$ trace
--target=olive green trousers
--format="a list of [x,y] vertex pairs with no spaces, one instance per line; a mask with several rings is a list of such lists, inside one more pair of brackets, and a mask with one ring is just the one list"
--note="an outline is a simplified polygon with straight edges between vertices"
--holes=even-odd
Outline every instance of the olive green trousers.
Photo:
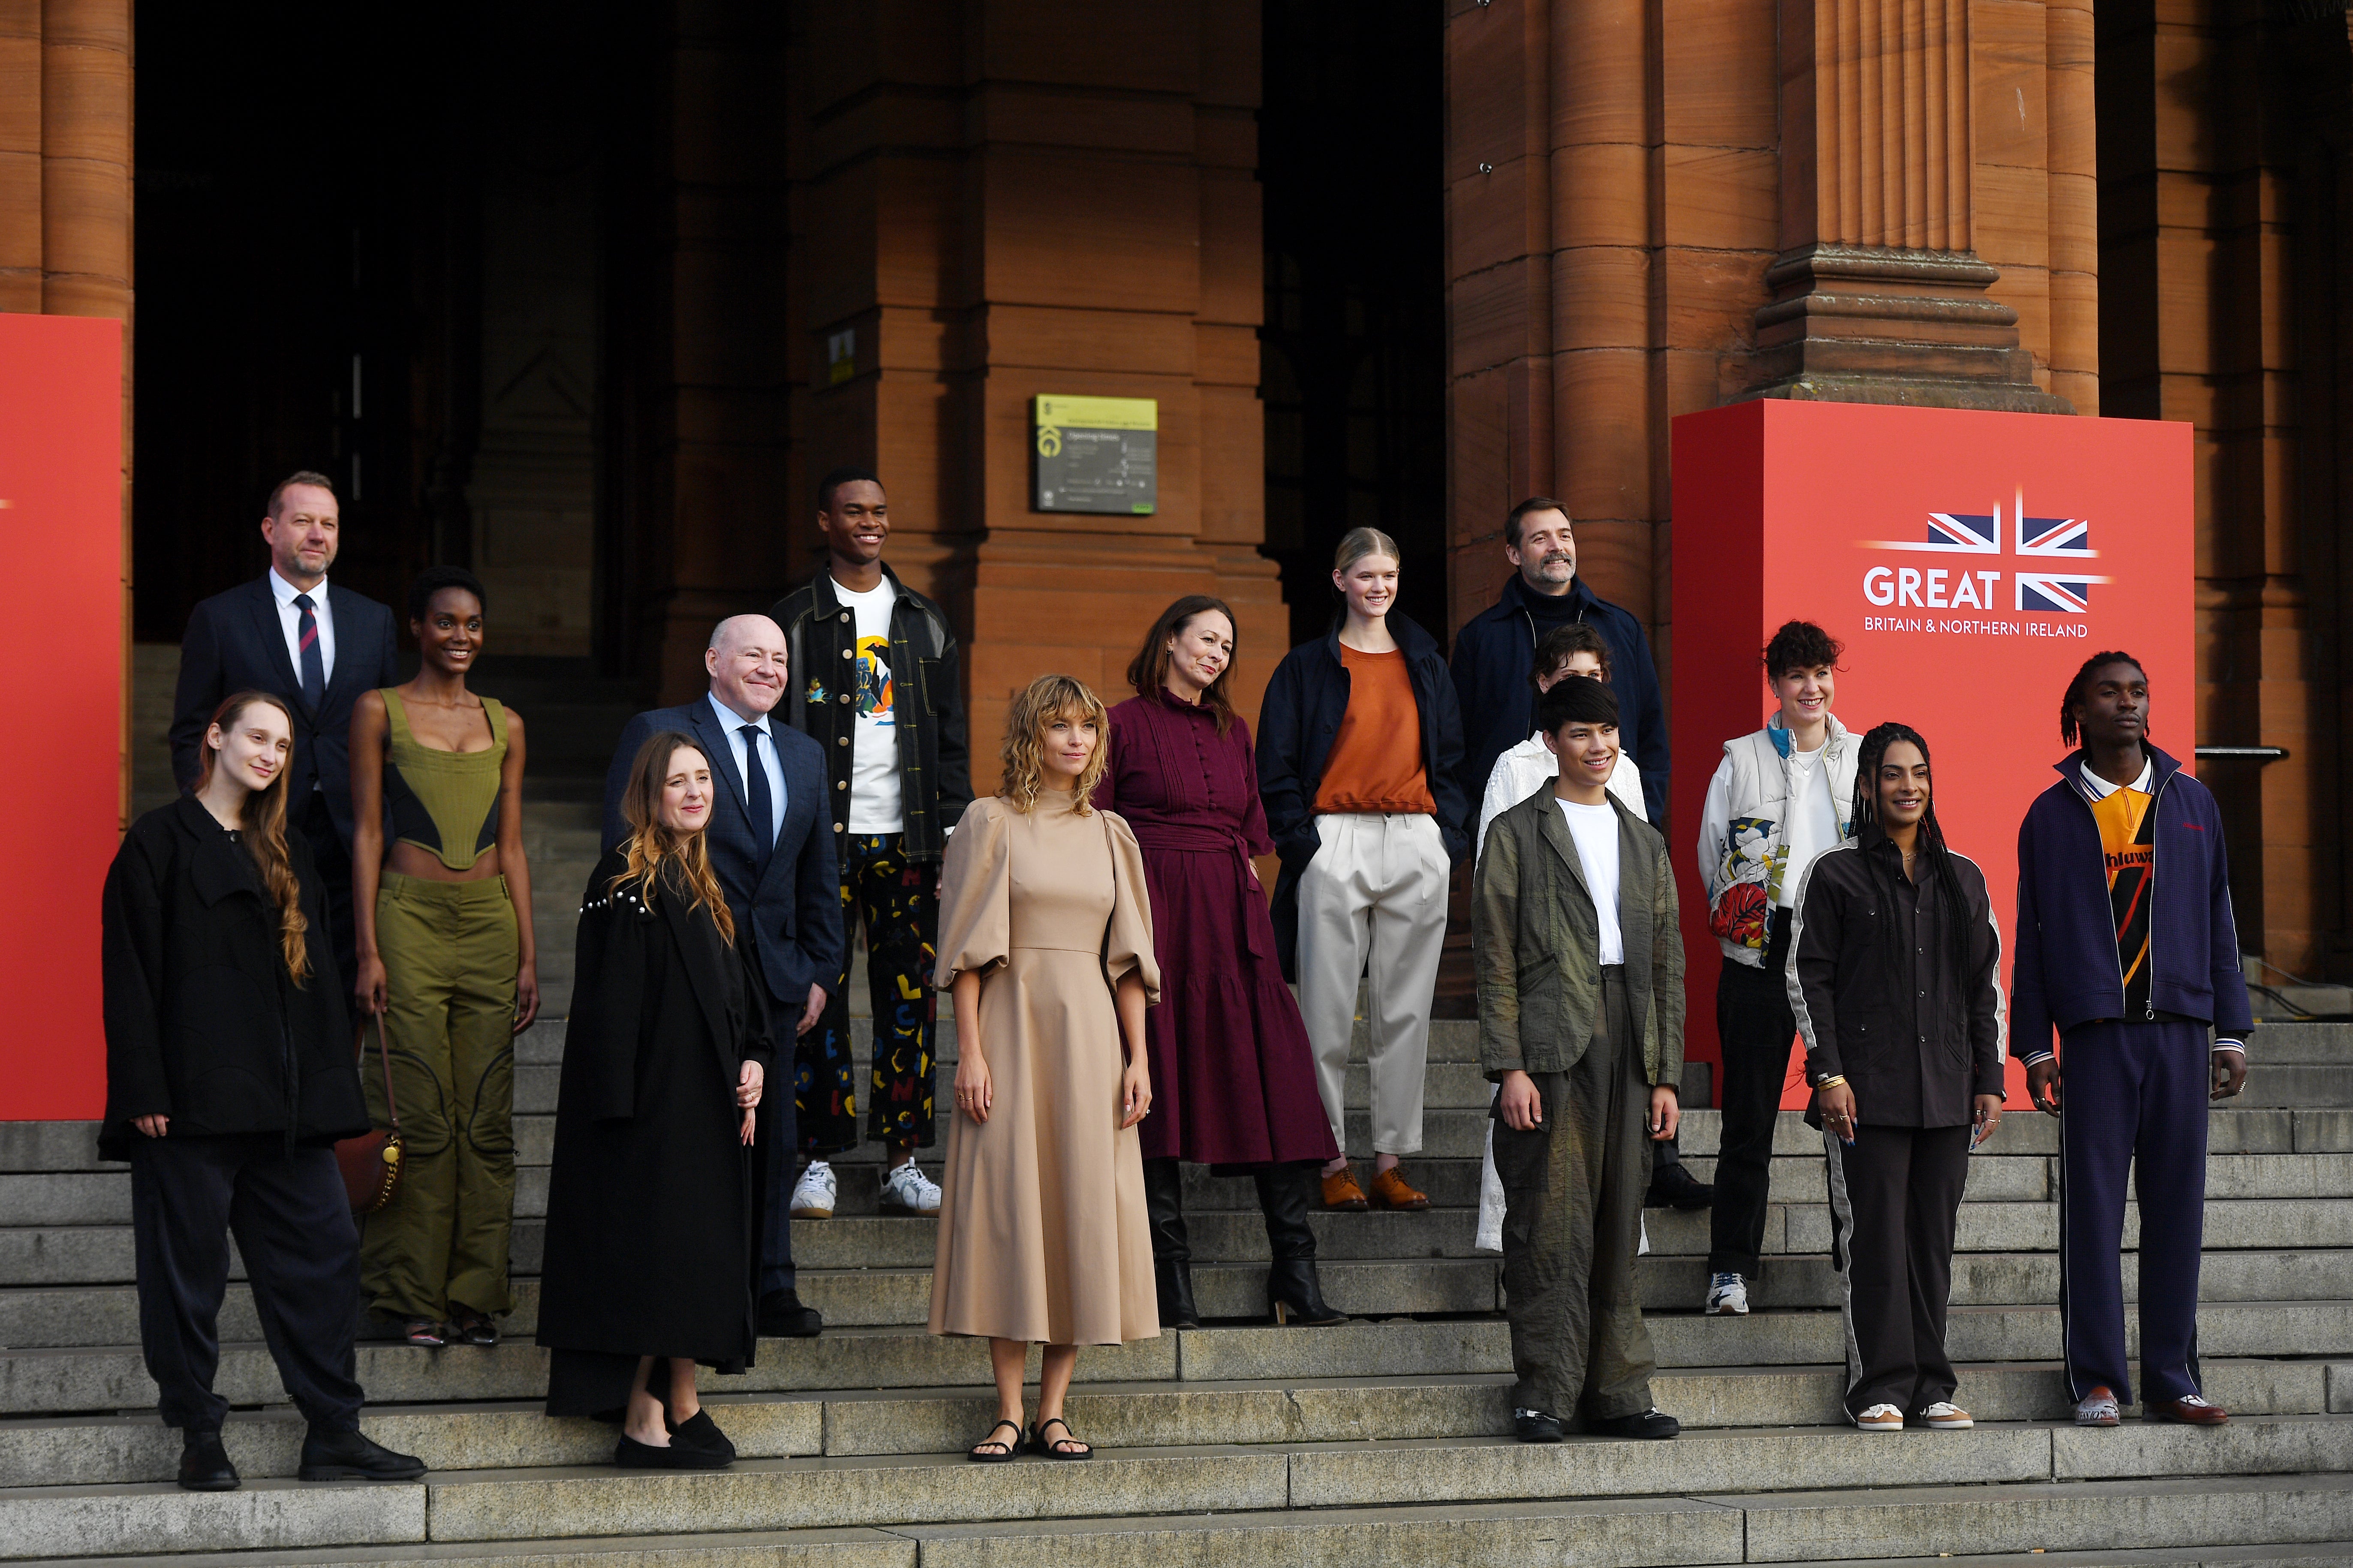
[[[446,1321],[459,1309],[493,1315],[511,1310],[509,1257],[514,1188],[512,1112],[515,986],[519,952],[516,917],[503,877],[448,884],[385,872],[375,904],[377,948],[386,972],[387,1010],[384,1021],[405,1158],[400,1187],[390,1205],[364,1219],[361,1290],[370,1309],[387,1317]],[[371,1029],[364,1032],[363,1075],[375,1125],[391,1126]]]
[[1566,1072],[1532,1074],[1541,1100],[1542,1126],[1524,1133],[1496,1121],[1493,1153],[1507,1203],[1503,1227],[1504,1275],[1516,1384],[1514,1405],[1557,1416],[1567,1425],[1639,1414],[1651,1409],[1654,1353],[1638,1303],[1634,1281],[1643,1201],[1651,1171],[1647,1132],[1649,1093],[1621,967],[1603,969],[1602,1019],[1584,1056]]

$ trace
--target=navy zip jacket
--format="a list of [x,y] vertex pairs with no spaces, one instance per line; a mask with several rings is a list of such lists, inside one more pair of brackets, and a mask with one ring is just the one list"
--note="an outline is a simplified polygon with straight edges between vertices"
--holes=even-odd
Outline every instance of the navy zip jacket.
[[[1264,693],[1256,736],[1260,789],[1268,827],[1282,863],[1271,908],[1285,978],[1296,980],[1298,879],[1321,846],[1314,822],[1314,798],[1349,697],[1350,681],[1340,656],[1338,619],[1324,638],[1294,647],[1281,661]],[[1401,616],[1391,614],[1386,625],[1406,660],[1419,710],[1422,763],[1436,809],[1435,817],[1451,858],[1459,863],[1469,850],[1469,815],[1459,774],[1462,754],[1462,722],[1443,658],[1432,636]]]
[[[2088,1021],[2123,1018],[2124,999],[2103,844],[2080,770],[2087,756],[2080,751],[2057,764],[2060,780],[2034,800],[2021,827],[2013,1008],[2015,1052],[2027,1064],[2053,1054],[2052,1035]],[[2221,1039],[2243,1041],[2252,1026],[2228,883],[2227,854],[2219,811],[2212,795],[2166,752],[2148,745],[2154,793],[2154,876],[2150,897],[2150,1005],[2160,1012],[2210,1023]]]
[[[1457,637],[1451,669],[1466,733],[1460,781],[1467,800],[1480,801],[1497,757],[1535,732],[1535,693],[1529,681],[1537,634],[1528,605],[1532,596],[1516,571],[1493,605],[1465,625]],[[1573,580],[1567,599],[1572,617],[1595,628],[1611,649],[1611,681],[1642,784],[1648,819],[1658,826],[1667,822],[1671,745],[1659,684],[1643,626],[1631,613],[1596,596],[1580,576]]]

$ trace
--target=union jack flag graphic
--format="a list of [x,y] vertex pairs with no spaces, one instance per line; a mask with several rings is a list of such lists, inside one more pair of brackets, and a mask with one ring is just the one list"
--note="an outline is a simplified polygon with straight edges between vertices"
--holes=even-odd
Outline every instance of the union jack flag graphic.
[[[2021,613],[2083,614],[2088,610],[2092,586],[2110,580],[2081,570],[2081,566],[2099,554],[2091,546],[2086,519],[2028,516],[2021,490],[2010,510],[2012,554],[2023,564],[2051,563],[2052,570],[2012,572],[2015,610]],[[1989,556],[2004,555],[2004,507],[1998,502],[1990,514],[1934,512],[1927,514],[1924,539],[1865,542],[1873,547],[1910,552]]]

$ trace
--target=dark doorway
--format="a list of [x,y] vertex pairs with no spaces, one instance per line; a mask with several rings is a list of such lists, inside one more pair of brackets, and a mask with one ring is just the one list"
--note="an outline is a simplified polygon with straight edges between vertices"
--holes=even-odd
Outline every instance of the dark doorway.
[[491,587],[496,654],[584,658],[593,651],[601,194],[607,145],[596,108],[617,54],[610,31],[549,0],[404,0],[322,7],[269,0],[241,7],[145,7],[141,14],[133,534],[136,637],[176,642],[195,601],[260,573],[267,559],[256,528],[270,485],[294,469],[318,469],[336,481],[344,522],[333,582],[396,605],[415,571],[433,562],[471,565]]
[[1264,216],[1266,297],[1261,358],[1266,424],[1267,553],[1279,563],[1296,642],[1322,633],[1335,606],[1329,576],[1334,548],[1351,527],[1376,526],[1396,538],[1403,553],[1398,611],[1446,641],[1442,12],[1424,0],[1265,0],[1260,153]]

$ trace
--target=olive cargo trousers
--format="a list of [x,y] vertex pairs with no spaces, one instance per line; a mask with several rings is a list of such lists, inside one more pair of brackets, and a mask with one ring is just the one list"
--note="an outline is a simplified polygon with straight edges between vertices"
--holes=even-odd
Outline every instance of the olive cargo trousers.
[[[404,1151],[401,1187],[389,1205],[363,1219],[362,1294],[370,1309],[387,1317],[447,1321],[458,1308],[492,1315],[510,1310],[509,1253],[515,1183],[512,1120],[514,1001],[519,949],[515,913],[502,876],[465,883],[442,883],[385,872],[376,903],[377,945],[387,974],[385,1027]],[[374,1124],[387,1128],[384,1079],[371,1029],[364,1031],[361,1068]]]

